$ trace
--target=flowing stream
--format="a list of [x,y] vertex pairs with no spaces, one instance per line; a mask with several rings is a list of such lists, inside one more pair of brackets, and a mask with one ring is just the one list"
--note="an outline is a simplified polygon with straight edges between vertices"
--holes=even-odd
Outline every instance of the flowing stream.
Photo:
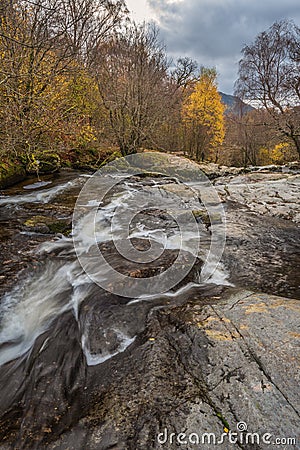
[[[43,411],[47,423],[47,403],[54,395],[61,400],[52,412],[55,421],[57,407],[67,417],[78,418],[80,409],[75,400],[85,395],[86,371],[93,377],[93,370],[99,370],[97,377],[106,382],[106,364],[112,371],[125,355],[140,345],[150,315],[165,309],[221,298],[233,286],[299,299],[300,233],[299,225],[293,221],[256,212],[254,202],[250,209],[241,195],[235,202],[233,187],[229,201],[225,196],[227,179],[220,180],[217,187],[222,199],[206,178],[183,183],[180,177],[164,174],[109,173],[101,175],[101,179],[94,176],[68,171],[38,180],[29,180],[1,193],[0,200],[0,279],[2,283],[0,309],[0,379],[5,423],[6,411],[12,411],[7,420],[14,420],[15,405],[24,404],[25,424],[33,425],[27,411]],[[17,448],[35,448],[26,432],[26,427],[21,429]],[[45,385],[48,375],[53,378],[53,392]],[[51,231],[53,225],[65,225],[64,231]],[[244,183],[236,184],[238,190],[244,189]],[[260,177],[260,190],[265,186]],[[45,434],[43,424],[40,439]]]
[[[108,178],[113,179],[113,188],[99,202],[99,193],[92,184],[87,196],[81,196],[80,213],[74,222],[73,235],[56,237],[41,243],[33,252],[43,256],[43,262],[38,269],[21,278],[17,285],[6,292],[1,299],[0,364],[4,364],[17,358],[26,356],[38,337],[51,327],[57,318],[67,311],[72,311],[80,329],[82,349],[88,365],[98,364],[123,351],[135,341],[137,328],[135,324],[136,308],[141,309],[138,314],[145,315],[149,308],[156,307],[170,301],[180,301],[181,297],[211,284],[228,285],[239,280],[235,272],[231,276],[225,266],[230,267],[238,254],[241,269],[247,260],[247,255],[240,254],[242,248],[236,248],[233,254],[230,240],[222,262],[214,261],[214,251],[211,246],[212,240],[211,224],[205,223],[205,211],[202,200],[185,186],[182,192],[180,183],[171,178],[131,177],[120,183],[117,176]],[[73,174],[72,180],[57,180],[49,187],[51,181],[19,186],[13,189],[12,193],[1,196],[0,201],[2,217],[25,214],[20,208],[24,205],[30,210],[35,205],[64,204],[70,202],[70,192],[76,197],[89,176]],[[175,282],[167,289],[165,285],[155,290],[155,284],[162,279],[149,278],[149,274],[160,273],[173,264],[173,256],[180,250],[187,257],[192,255],[192,260],[185,259],[187,270],[176,272]],[[82,307],[86,299],[97,296],[104,288],[109,291],[111,283],[115,286],[111,293],[119,295],[119,303],[111,305],[109,298],[100,308],[102,317],[97,317],[97,331],[93,323],[99,307],[94,305],[87,315]],[[145,260],[149,246],[161,256],[165,254],[156,266]],[[130,295],[126,295],[124,284],[142,278],[144,282],[140,287],[133,287]],[[267,271],[270,283],[274,285],[274,279],[278,272],[274,261]],[[131,247],[132,253],[123,254],[122,245],[128,241],[136,243]],[[239,209],[239,222],[247,221],[249,230],[252,226],[246,214]],[[282,224],[277,220],[277,229],[273,226],[273,241],[282,230]],[[206,269],[211,271],[208,276],[204,277],[203,266],[211,253]],[[299,237],[298,231],[295,226],[290,232],[291,239]],[[133,210],[138,198],[138,213],[128,216],[128,212]],[[25,240],[31,235],[39,233],[19,231]],[[233,207],[232,212],[227,211],[227,221],[231,219],[237,211]],[[194,221],[184,215],[189,211],[194,211]],[[115,276],[116,270],[121,271],[124,277],[119,279]],[[105,258],[99,259],[98,254],[100,246]],[[281,248],[282,257],[287,256],[287,248]],[[136,248],[142,260],[134,259]],[[245,279],[248,274],[243,272],[240,278]],[[257,234],[268,231],[256,229]],[[283,283],[284,289],[288,295],[288,287]],[[180,217],[181,223],[173,219]],[[285,272],[284,277],[288,278],[289,274]],[[128,231],[126,226],[131,221]],[[262,243],[262,254],[265,249]]]
[[[132,298],[125,299],[120,296],[120,304],[111,306],[107,302],[101,322],[102,327],[95,335],[92,313],[87,314],[81,313],[81,306],[87,297],[96,291],[103,291],[101,283],[117,283],[113,275],[107,273],[107,263],[99,263],[99,259],[90,251],[114,240],[114,246],[124,244],[124,229],[127,222],[126,213],[132,209],[134,201],[139,198],[139,213],[134,218],[129,231],[129,238],[142,246],[155,244],[160,252],[168,252],[161,264],[151,269],[159,273],[171,264],[173,255],[181,249],[186,256],[193,255],[192,259],[199,258],[203,261],[210,248],[211,234],[203,222],[183,217],[188,210],[200,210],[199,197],[183,198],[167,189],[176,186],[173,180],[167,178],[157,179],[146,178],[126,181],[119,184],[103,201],[97,209],[95,222],[93,217],[95,206],[99,203],[96,192],[89,192],[89,199],[84,206],[84,213],[73,230],[73,236],[68,237],[62,236],[43,243],[34,252],[44,256],[42,267],[21,280],[14,288],[5,293],[1,301],[0,364],[4,364],[17,358],[26,356],[37,338],[48,329],[55,320],[66,311],[72,310],[80,328],[82,348],[88,365],[98,364],[123,351],[135,341],[135,327],[133,323],[138,303],[147,304],[139,309],[148,311],[150,305],[156,306],[203,286],[200,271],[200,259],[191,271],[190,261],[186,260],[187,268],[181,278],[188,280],[176,290],[176,286],[182,267],[169,291],[163,288],[162,293],[151,290],[151,280],[145,279],[142,293],[140,287]],[[7,210],[18,215],[20,205],[48,204],[63,200],[60,196],[72,190],[79,191],[87,177],[79,176],[51,187],[41,183],[33,186],[36,190],[19,194],[2,196],[0,200],[3,216]],[[115,251],[107,250],[109,265],[124,271],[127,279],[131,279],[128,272],[140,268],[145,269],[144,255],[145,247],[140,250],[144,261],[128,265],[119,248]],[[206,283],[228,285],[228,273],[220,263],[210,275]],[[183,224],[181,229],[172,218],[175,210],[177,215],[182,215]],[[85,272],[79,259],[83,254],[87,258],[89,266]],[[95,274],[101,280],[98,286],[92,278]],[[25,239],[34,233],[21,231]],[[201,241],[201,249],[198,248],[197,232]],[[123,290],[122,280],[119,288],[121,294]],[[94,350],[96,340],[100,342]],[[160,210],[157,205],[164,205]],[[76,253],[74,247],[76,241]]]

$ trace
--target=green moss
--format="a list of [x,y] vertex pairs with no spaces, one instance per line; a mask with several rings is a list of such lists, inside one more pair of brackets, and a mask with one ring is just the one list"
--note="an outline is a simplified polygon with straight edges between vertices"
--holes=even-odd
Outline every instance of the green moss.
[[27,173],[32,174],[36,174],[36,173],[40,174],[51,173],[57,172],[61,166],[61,162],[60,157],[57,153],[49,152],[37,152],[31,154],[28,159],[29,159],[27,163],[26,168]]
[[102,167],[107,164],[117,159],[122,157],[120,151],[116,151],[114,152],[102,161],[99,167]]
[[214,213],[208,214],[208,212],[204,210],[193,210],[192,212],[194,216],[197,220],[201,220],[205,225],[209,226],[213,224],[217,224],[222,222],[222,219],[221,214],[217,213]]
[[72,168],[72,164],[71,161],[67,160],[63,161],[63,166],[65,167]]
[[211,225],[211,221],[209,216],[207,212],[208,211],[202,210],[193,210],[192,212],[196,220],[203,222],[206,226],[210,226]]
[[60,220],[47,225],[49,228],[51,233],[57,234],[58,233],[63,234],[67,236],[71,233],[72,229],[70,225],[70,224],[63,220]]
[[216,416],[220,419],[225,428],[227,428],[229,431],[230,427],[228,421],[223,417],[222,413],[218,411],[217,413],[216,411]]
[[1,162],[0,165],[0,188],[2,189],[8,187],[21,181],[25,179],[26,177],[26,173],[24,168],[20,162],[21,161],[7,159],[7,160]]
[[56,218],[38,215],[30,218],[26,220],[23,224],[25,228],[30,230],[47,234],[63,234],[67,236],[71,233],[71,225],[69,220],[57,220]]

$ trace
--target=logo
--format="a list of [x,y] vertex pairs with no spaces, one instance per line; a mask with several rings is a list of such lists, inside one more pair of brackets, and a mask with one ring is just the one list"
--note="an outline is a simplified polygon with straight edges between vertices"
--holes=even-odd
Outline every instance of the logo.
[[107,291],[120,296],[133,298],[159,295],[175,288],[201,260],[198,281],[202,283],[211,280],[220,262],[225,244],[225,213],[217,191],[198,165],[186,159],[154,152],[149,152],[118,159],[103,167],[90,177],[82,189],[76,203],[73,218],[73,240],[77,257],[84,271],[94,282]]

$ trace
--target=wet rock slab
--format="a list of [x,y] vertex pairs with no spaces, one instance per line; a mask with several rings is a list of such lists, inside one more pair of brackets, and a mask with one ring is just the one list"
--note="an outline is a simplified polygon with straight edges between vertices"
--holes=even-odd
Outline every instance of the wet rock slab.
[[277,218],[269,214],[262,216],[250,211],[247,207],[234,202],[228,202],[226,209],[226,245],[223,257],[226,267],[230,274],[230,280],[233,284],[250,290],[269,293],[285,297],[300,299],[300,275],[299,266],[300,244],[300,229],[299,225],[289,220]]
[[247,423],[249,431],[262,435],[267,432],[276,437],[298,437],[299,415],[299,378],[300,349],[299,302],[265,294],[256,294],[246,291],[233,294],[227,302],[205,308],[200,315],[198,325],[204,332],[211,346],[208,353],[209,364],[206,370],[206,378],[211,400],[222,410],[222,416],[226,418],[232,430],[239,421]]
[[[214,433],[218,440],[226,430],[237,431],[238,422],[247,423],[248,433],[271,434],[272,438],[299,438],[299,395],[300,329],[299,322],[300,304],[295,300],[241,290],[211,286],[206,292],[196,291],[171,303],[150,308],[143,328],[139,319],[139,333],[133,344],[122,353],[96,366],[87,366],[80,345],[79,332],[73,314],[64,314],[42,339],[48,338],[45,346],[40,338],[25,365],[20,363],[12,378],[8,376],[13,362],[1,368],[1,384],[5,387],[3,394],[6,400],[1,407],[2,448],[39,449],[141,449],[178,448],[170,434],[196,433],[201,441],[203,433]],[[222,449],[241,448],[269,448],[263,444],[231,444],[225,439]],[[157,437],[167,429],[167,442],[160,446]],[[200,448],[192,444],[177,446],[186,449]],[[87,299],[84,308],[88,311],[92,306]],[[137,327],[137,316],[133,309],[132,318]],[[300,448],[299,440],[297,445],[283,448]],[[209,449],[207,442],[199,447]],[[25,381],[20,384],[22,376]]]
[[234,177],[229,180],[219,178],[216,184],[216,188],[223,199],[236,202],[247,206],[249,210],[262,215],[270,215],[300,223],[300,205],[299,201],[300,189],[300,174],[295,175],[280,173],[250,173],[250,174]]
[[[137,449],[176,448],[174,441],[170,442],[170,433],[195,433],[201,437],[205,433],[214,433],[219,439],[226,428],[236,432],[237,423],[242,422],[247,424],[249,432],[258,433],[262,436],[267,432],[274,437],[297,438],[299,422],[299,376],[297,368],[300,362],[299,341],[299,318],[300,307],[297,301],[243,291],[232,291],[226,300],[220,300],[220,292],[215,292],[206,306],[192,301],[169,309],[152,311],[142,344],[123,360],[123,375],[115,377],[102,398],[95,405],[90,414],[80,421],[75,431],[83,433],[87,448],[96,449],[120,448]],[[157,435],[168,429],[168,442],[159,446]],[[51,448],[66,448],[69,439],[67,435]],[[239,448],[238,444],[232,445],[225,441],[221,448]],[[241,448],[264,448],[264,446],[245,446]],[[182,448],[196,448],[192,445],[183,445]],[[208,444],[200,448],[211,448]],[[89,429],[90,435],[83,431]],[[120,371],[117,363],[115,370]]]

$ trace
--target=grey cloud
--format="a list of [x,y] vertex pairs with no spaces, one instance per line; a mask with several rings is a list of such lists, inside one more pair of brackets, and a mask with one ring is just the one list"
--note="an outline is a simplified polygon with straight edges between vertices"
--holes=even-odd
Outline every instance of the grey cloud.
[[282,1],[264,0],[185,0],[172,4],[168,0],[147,0],[155,14],[161,30],[161,34],[167,45],[169,53],[175,57],[187,55],[194,58],[201,64],[208,66],[216,66],[220,76],[220,89],[232,92],[234,81],[237,75],[237,63],[241,56],[241,48],[252,41],[258,33],[266,29],[277,20],[286,19],[292,19],[299,24],[300,20],[300,13],[299,0],[288,0]]

